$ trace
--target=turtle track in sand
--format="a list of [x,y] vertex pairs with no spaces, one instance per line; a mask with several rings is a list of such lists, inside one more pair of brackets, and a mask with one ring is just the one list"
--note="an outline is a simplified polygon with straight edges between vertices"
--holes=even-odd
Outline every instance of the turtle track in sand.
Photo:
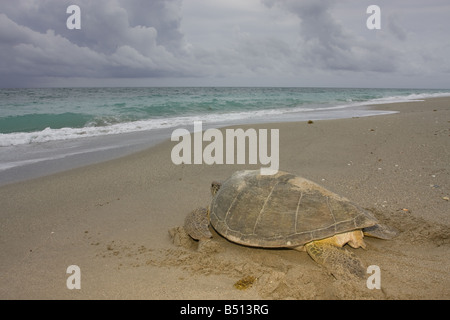
[[[98,251],[96,258],[108,260],[108,264],[115,265],[117,269],[137,268],[145,276],[151,277],[152,267],[177,270],[186,277],[214,279],[214,275],[228,278],[232,284],[248,277],[253,277],[257,280],[246,290],[238,290],[230,284],[229,289],[243,295],[248,294],[255,298],[272,299],[392,299],[449,297],[448,286],[449,272],[440,261],[448,261],[449,230],[447,226],[428,222],[420,218],[408,216],[401,212],[383,212],[370,210],[382,222],[391,225],[400,231],[398,237],[390,241],[368,238],[368,250],[347,248],[368,263],[380,265],[382,272],[382,290],[371,290],[367,289],[365,280],[336,279],[317,264],[305,253],[284,249],[267,249],[251,248],[234,244],[223,238],[213,231],[213,239],[203,246],[188,237],[174,242],[174,237],[167,234],[167,244],[164,248],[152,249],[144,243],[117,240],[104,244],[95,245]],[[424,261],[422,256],[430,246],[441,247],[442,256],[430,256],[431,261]],[[402,287],[393,286],[401,279]],[[436,269],[433,274],[429,274],[430,267]],[[417,256],[417,259],[411,259],[411,255]]]

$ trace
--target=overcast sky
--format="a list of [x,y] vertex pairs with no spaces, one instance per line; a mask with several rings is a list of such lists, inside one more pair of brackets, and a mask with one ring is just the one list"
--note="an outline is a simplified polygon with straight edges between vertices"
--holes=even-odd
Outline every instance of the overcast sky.
[[[444,0],[229,0],[2,0],[0,4],[0,87],[73,86],[306,86],[450,88],[450,1]],[[73,3],[81,8],[81,29],[69,30],[65,24],[69,15],[65,10]],[[365,24],[371,14],[366,13],[367,7],[374,4],[381,8],[381,30],[369,30]]]

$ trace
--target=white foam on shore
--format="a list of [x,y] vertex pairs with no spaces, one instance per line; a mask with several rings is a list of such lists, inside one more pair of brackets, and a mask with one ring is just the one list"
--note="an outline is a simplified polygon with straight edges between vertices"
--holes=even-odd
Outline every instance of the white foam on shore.
[[49,156],[39,157],[31,159],[25,160],[20,160],[0,163],[0,171],[7,170],[15,167],[28,165],[44,161],[61,159],[72,156],[81,154],[85,154],[91,152],[95,152],[104,151],[115,148],[114,146],[109,146],[107,147],[98,147],[94,149],[88,149],[81,151],[64,153],[62,154]]

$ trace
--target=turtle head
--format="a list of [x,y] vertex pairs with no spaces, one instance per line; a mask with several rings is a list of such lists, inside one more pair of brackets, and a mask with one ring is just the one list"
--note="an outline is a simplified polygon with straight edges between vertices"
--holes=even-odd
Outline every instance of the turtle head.
[[218,191],[220,188],[222,184],[222,183],[217,181],[213,181],[211,184],[211,190],[212,196],[215,196]]

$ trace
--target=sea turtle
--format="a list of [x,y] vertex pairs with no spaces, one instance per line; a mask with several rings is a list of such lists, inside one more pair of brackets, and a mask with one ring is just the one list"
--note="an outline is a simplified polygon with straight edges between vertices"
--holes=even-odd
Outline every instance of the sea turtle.
[[324,188],[313,182],[293,174],[280,171],[274,175],[261,175],[259,170],[247,170],[236,172],[223,183],[213,182],[211,188],[213,197],[209,208],[198,208],[187,215],[183,229],[195,240],[205,240],[212,237],[209,224],[222,236],[235,243],[248,246],[270,248],[290,248],[307,252],[317,262],[325,266],[333,275],[350,273],[362,277],[365,273],[362,262],[351,253],[341,247],[348,243],[353,248],[366,247],[363,239],[364,234],[384,239],[389,239],[395,236],[395,230],[380,224],[371,213],[346,199]]

